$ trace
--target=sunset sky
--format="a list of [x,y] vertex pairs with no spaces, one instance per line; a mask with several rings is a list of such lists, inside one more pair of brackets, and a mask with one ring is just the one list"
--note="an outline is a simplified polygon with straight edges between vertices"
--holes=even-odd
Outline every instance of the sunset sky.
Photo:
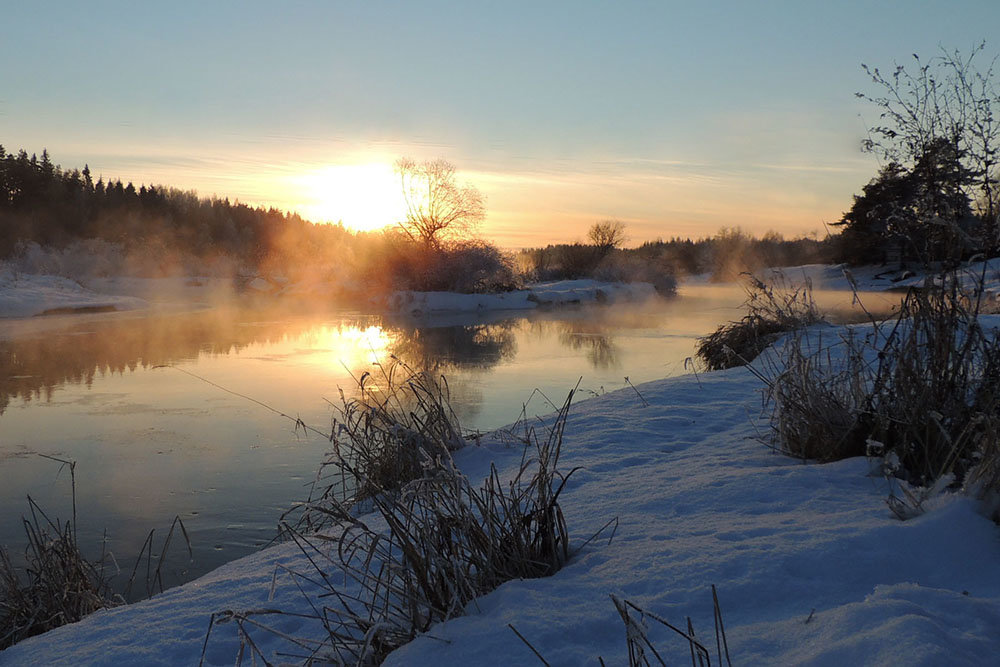
[[481,235],[511,247],[579,240],[593,221],[614,217],[626,223],[632,244],[659,237],[711,235],[722,226],[740,226],[755,232],[824,233],[824,222],[836,221],[878,167],[874,157],[860,153],[860,142],[879,114],[853,94],[871,88],[860,63],[883,67],[911,62],[911,52],[928,59],[943,47],[967,51],[990,37],[983,64],[1000,52],[1000,0],[905,1],[669,2],[188,2],[16,2],[4,7],[0,24],[0,142],[9,150],[48,151],[64,167],[90,166],[95,175],[170,186],[281,208],[359,228],[392,221],[400,213],[392,165],[398,157],[445,158],[487,196],[488,216]]

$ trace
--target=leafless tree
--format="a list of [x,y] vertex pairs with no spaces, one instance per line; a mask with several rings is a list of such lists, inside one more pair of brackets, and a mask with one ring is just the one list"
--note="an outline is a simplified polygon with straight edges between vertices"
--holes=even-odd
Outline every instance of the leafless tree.
[[400,158],[394,168],[400,177],[402,190],[407,208],[406,220],[398,224],[411,240],[418,241],[430,246],[438,247],[445,239],[466,237],[472,233],[485,217],[485,198],[479,190],[470,185],[459,185],[456,181],[456,171],[455,166],[443,159],[420,162],[407,158]]
[[994,81],[996,58],[982,70],[975,59],[986,50],[982,42],[966,56],[959,51],[942,50],[940,55],[924,62],[914,53],[914,70],[898,64],[889,75],[866,65],[861,65],[881,92],[877,94],[857,93],[858,97],[873,103],[880,109],[880,124],[870,129],[870,136],[863,146],[889,163],[915,164],[943,142],[948,142],[970,176],[964,184],[965,195],[976,205],[983,224],[983,241],[993,249],[1000,244],[998,224],[997,196],[1000,159],[1000,95]]
[[591,243],[599,250],[599,254],[603,257],[610,253],[612,249],[619,247],[626,241],[625,229],[625,225],[617,220],[609,219],[594,223],[590,228],[587,235]]

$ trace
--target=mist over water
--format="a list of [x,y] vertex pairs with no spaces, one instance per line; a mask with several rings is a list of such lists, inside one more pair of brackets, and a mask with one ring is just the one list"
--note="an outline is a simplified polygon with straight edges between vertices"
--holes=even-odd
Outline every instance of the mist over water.
[[[415,369],[446,376],[454,408],[464,429],[486,431],[512,423],[535,388],[557,404],[580,379],[579,400],[634,384],[682,373],[699,337],[740,316],[745,293],[734,287],[698,286],[684,288],[676,299],[635,306],[592,307],[473,317],[462,315],[416,320],[365,314],[356,311],[222,306],[196,312],[122,313],[3,323],[0,327],[0,475],[6,482],[0,492],[0,542],[16,550],[23,541],[20,516],[27,511],[27,493],[54,517],[70,518],[69,473],[37,452],[76,461],[78,528],[84,550],[96,558],[106,528],[109,548],[127,571],[152,527],[162,539],[174,516],[180,516],[188,529],[195,555],[192,563],[178,541],[168,555],[167,584],[183,582],[264,545],[273,537],[281,513],[303,497],[329,445],[248,399],[259,401],[326,431],[341,389],[350,396],[357,378],[394,358]],[[552,410],[537,394],[527,408],[529,416]],[[841,304],[850,297],[835,293]]]

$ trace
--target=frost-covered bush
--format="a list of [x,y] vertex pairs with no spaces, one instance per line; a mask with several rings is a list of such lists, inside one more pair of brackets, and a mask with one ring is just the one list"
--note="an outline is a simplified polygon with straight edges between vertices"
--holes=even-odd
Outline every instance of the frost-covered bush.
[[386,289],[422,291],[446,291],[464,293],[484,293],[517,290],[521,284],[511,257],[492,244],[481,240],[461,241],[432,245],[389,236],[376,254],[368,259],[370,270],[378,266],[378,271],[370,271],[372,285],[384,284]]
[[62,248],[48,246],[44,247],[34,242],[20,243],[16,246],[14,256],[9,262],[16,270],[23,273],[56,275],[76,280],[121,274],[125,263],[125,256],[121,245],[98,239],[87,239],[73,242]]
[[822,318],[813,300],[810,283],[797,288],[773,287],[750,275],[746,288],[747,298],[745,302],[747,312],[741,320],[722,325],[713,333],[699,340],[695,354],[705,363],[709,370],[719,370],[747,364],[755,358],[782,333],[793,331],[821,322]]
[[457,242],[444,247],[437,261],[438,278],[448,290],[466,293],[485,293],[516,290],[521,286],[514,268],[513,259],[494,245],[488,242],[476,240]]
[[768,383],[772,425],[779,448],[792,455],[824,461],[869,454],[887,457],[893,462],[891,473],[914,487],[932,488],[944,479],[946,486],[975,486],[980,494],[1000,493],[1000,338],[995,330],[986,330],[980,318],[981,291],[964,292],[954,274],[940,277],[907,294],[896,319],[875,325],[871,335],[845,337],[836,349],[818,344],[809,352],[807,336],[797,337],[786,345],[775,374],[761,374]]
[[643,282],[652,284],[658,293],[664,296],[675,295],[677,284],[672,265],[663,261],[658,262],[632,254],[617,252],[611,252],[602,260],[593,273],[595,279],[607,282],[620,282],[624,283]]

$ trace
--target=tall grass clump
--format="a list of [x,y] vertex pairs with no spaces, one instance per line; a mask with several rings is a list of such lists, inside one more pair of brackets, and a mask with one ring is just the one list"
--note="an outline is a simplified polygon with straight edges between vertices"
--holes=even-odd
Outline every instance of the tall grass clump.
[[28,495],[29,517],[21,517],[27,540],[23,558],[13,558],[5,547],[0,546],[0,650],[27,638],[79,620],[96,611],[125,604],[133,599],[131,594],[145,552],[146,556],[145,588],[147,597],[164,590],[162,572],[175,528],[179,527],[187,545],[189,556],[193,556],[190,540],[185,527],[179,516],[175,518],[160,549],[154,569],[154,530],[150,531],[122,593],[114,581],[120,570],[113,554],[106,550],[107,539],[103,541],[100,559],[90,560],[83,554],[77,538],[77,516],[75,470],[76,463],[44,454],[39,455],[69,467],[72,487],[72,519],[66,522],[51,517]]
[[124,598],[113,591],[105,565],[108,559],[106,554],[96,561],[88,561],[79,548],[73,522],[53,520],[29,496],[30,518],[22,518],[27,540],[24,567],[17,567],[6,549],[0,546],[0,650],[27,638],[78,620],[100,609],[125,604]]
[[826,346],[821,334],[813,345],[809,337],[800,333],[794,336],[781,352],[781,359],[761,375],[768,384],[767,400],[772,407],[771,426],[781,450],[795,457],[827,462],[865,454],[871,430],[869,356],[865,354],[865,342],[859,341],[851,329],[846,336],[833,346]]
[[738,321],[722,325],[713,333],[699,340],[696,353],[709,370],[719,370],[747,364],[755,358],[782,333],[793,331],[820,322],[822,318],[812,297],[812,288],[808,281],[802,286],[794,288],[768,285],[752,275],[746,274],[749,279],[745,287],[747,298],[745,302],[746,314]]
[[[475,485],[457,469],[451,455],[458,424],[423,430],[426,421],[452,416],[445,394],[434,390],[424,375],[408,376],[405,390],[416,407],[400,411],[405,393],[388,403],[383,399],[370,407],[360,399],[346,400],[335,432],[338,444],[345,445],[337,464],[346,480],[354,480],[355,493],[324,492],[306,505],[303,517],[296,525],[284,525],[285,536],[296,544],[311,566],[304,571],[288,571],[313,611],[309,618],[323,630],[319,639],[290,637],[262,618],[281,611],[224,612],[213,617],[206,640],[206,650],[214,627],[221,621],[234,621],[243,647],[257,658],[268,660],[253,638],[256,633],[271,633],[289,644],[285,657],[295,657],[307,664],[324,661],[340,664],[378,664],[393,650],[426,632],[435,624],[460,615],[473,600],[509,580],[548,576],[559,570],[570,557],[569,532],[558,499],[570,475],[557,470],[572,392],[548,428],[526,430],[523,460],[512,478],[505,478],[494,466],[481,485]],[[395,475],[377,482],[371,463],[380,460],[385,446],[413,448],[417,468],[405,468],[420,473],[407,480]],[[359,519],[357,503],[362,494],[374,513]],[[359,414],[366,410],[375,412],[370,419]]]
[[963,288],[961,277],[953,273],[939,276],[907,294],[895,319],[873,325],[869,334],[849,333],[836,346],[811,345],[807,336],[796,337],[785,347],[774,373],[762,372],[772,410],[771,421],[779,447],[788,454],[824,461],[866,454],[885,457],[887,472],[915,489],[974,487],[982,494],[1000,493],[1000,413],[1000,340],[996,332],[984,329],[980,316],[982,300],[981,279],[973,288]]
[[385,493],[394,492],[424,474],[425,459],[446,456],[465,445],[459,421],[450,404],[450,391],[446,380],[424,371],[417,371],[394,359],[387,367],[378,363],[376,373],[366,372],[356,380],[356,395],[349,398],[342,390],[329,437],[334,449],[321,465],[306,502],[296,509],[301,511],[297,524],[300,529],[312,532],[327,524],[330,516],[339,517],[342,510]]

